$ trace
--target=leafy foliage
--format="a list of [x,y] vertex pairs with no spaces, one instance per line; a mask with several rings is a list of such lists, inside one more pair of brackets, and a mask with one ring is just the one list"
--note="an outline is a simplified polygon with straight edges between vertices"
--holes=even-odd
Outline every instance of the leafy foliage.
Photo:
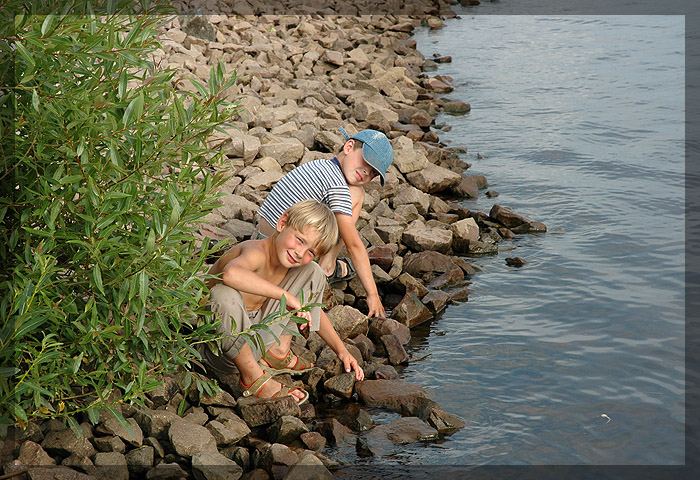
[[[237,107],[223,98],[236,76],[226,74],[222,65],[212,68],[208,86],[193,81],[195,89],[179,84],[174,71],[161,69],[147,58],[159,46],[157,28],[169,19],[159,7],[147,7],[138,13],[119,11],[65,15],[54,2],[45,11],[26,12],[1,23],[0,44],[3,60],[1,68],[0,107],[3,111],[0,136],[3,145],[2,198],[0,202],[0,317],[0,423],[22,423],[36,417],[65,416],[73,424],[72,415],[81,411],[95,421],[98,408],[109,407],[125,401],[141,404],[144,394],[158,386],[158,374],[182,370],[186,386],[213,393],[213,386],[181,368],[200,358],[196,345],[216,338],[201,303],[206,293],[202,272],[207,253],[221,246],[196,245],[193,234],[196,223],[216,205],[215,188],[225,180],[215,170],[222,153],[209,150],[205,139],[237,113]],[[4,6],[20,13],[23,2],[5,2]]]

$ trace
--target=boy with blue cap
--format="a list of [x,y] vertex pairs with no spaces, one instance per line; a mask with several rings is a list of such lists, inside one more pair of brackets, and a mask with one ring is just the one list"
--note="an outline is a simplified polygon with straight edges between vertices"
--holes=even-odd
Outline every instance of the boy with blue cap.
[[[273,235],[279,217],[294,203],[311,198],[328,205],[335,215],[341,236],[339,243],[317,261],[329,278],[330,283],[350,279],[357,275],[367,293],[368,316],[385,317],[386,313],[381,301],[372,273],[368,255],[355,226],[363,204],[365,193],[364,186],[379,174],[382,187],[385,183],[387,170],[393,161],[393,150],[385,134],[376,130],[365,129],[350,137],[343,127],[339,127],[346,140],[336,157],[330,160],[322,159],[308,162],[292,170],[277,182],[258,211],[258,231],[261,236]],[[338,258],[338,254],[344,244],[351,258]]]

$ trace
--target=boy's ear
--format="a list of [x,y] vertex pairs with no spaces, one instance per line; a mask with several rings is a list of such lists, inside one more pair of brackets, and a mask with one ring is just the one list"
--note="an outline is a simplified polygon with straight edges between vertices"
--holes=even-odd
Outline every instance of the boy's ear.
[[288,213],[283,213],[278,220],[276,227],[276,231],[280,232],[284,229],[288,222]]
[[349,154],[354,148],[355,141],[352,139],[348,139],[350,140],[347,140],[343,148],[343,152],[346,154]]

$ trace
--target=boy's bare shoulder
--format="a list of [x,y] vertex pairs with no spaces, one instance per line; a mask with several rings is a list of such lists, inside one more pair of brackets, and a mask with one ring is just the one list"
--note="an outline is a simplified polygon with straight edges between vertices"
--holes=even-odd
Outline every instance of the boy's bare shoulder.
[[267,253],[264,247],[264,240],[247,240],[237,245],[228,251],[221,257],[222,262],[221,269],[226,268],[226,266],[234,260],[241,266],[254,270],[259,268],[267,263]]

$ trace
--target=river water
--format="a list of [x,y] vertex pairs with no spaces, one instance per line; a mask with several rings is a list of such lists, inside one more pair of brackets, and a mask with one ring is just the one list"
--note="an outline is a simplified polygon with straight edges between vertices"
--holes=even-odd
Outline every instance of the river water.
[[[685,384],[684,343],[684,19],[680,16],[586,16],[472,15],[456,6],[462,18],[446,20],[447,26],[439,31],[419,30],[413,35],[423,56],[451,55],[454,60],[429,74],[451,75],[456,90],[444,97],[470,102],[473,110],[465,116],[441,115],[436,121],[453,127],[439,136],[448,146],[468,148],[465,160],[472,165],[467,173],[485,176],[499,197],[463,201],[468,208],[488,212],[494,202],[547,225],[547,234],[522,235],[501,244],[498,256],[471,259],[482,271],[472,278],[469,302],[449,307],[441,318],[416,331],[408,349],[412,360],[399,377],[425,386],[444,409],[465,419],[467,427],[440,441],[402,446],[381,459],[357,460],[364,465],[676,465],[684,463]],[[529,262],[521,268],[508,267],[504,259],[515,255]]]

